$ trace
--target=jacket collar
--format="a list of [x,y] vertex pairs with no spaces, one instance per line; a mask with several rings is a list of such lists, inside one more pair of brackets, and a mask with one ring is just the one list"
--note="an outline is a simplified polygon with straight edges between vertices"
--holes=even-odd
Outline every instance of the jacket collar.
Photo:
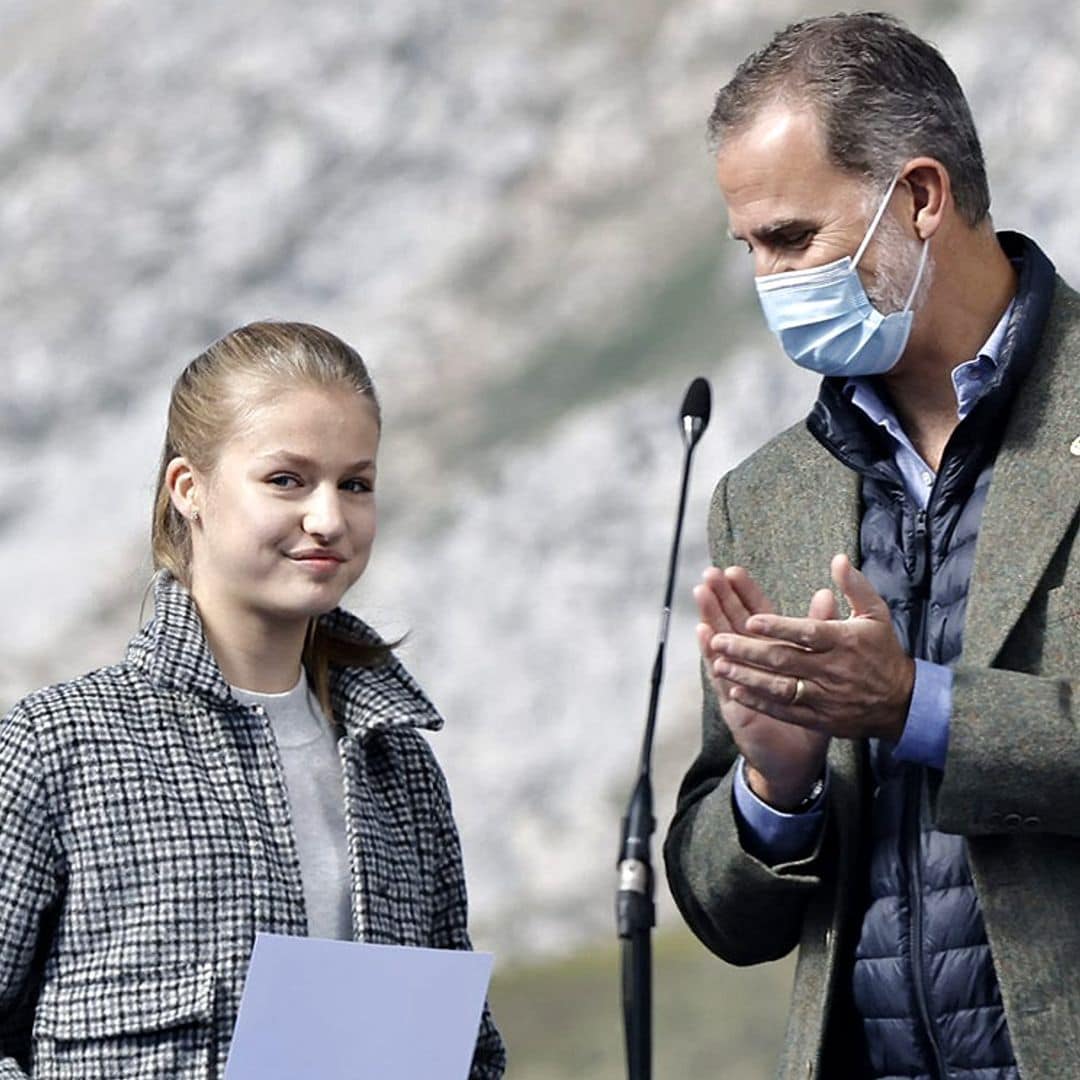
[[[160,571],[154,581],[154,616],[127,647],[127,662],[144,675],[157,691],[189,695],[224,708],[240,708],[206,641],[199,612],[189,591],[166,571]],[[397,658],[392,656],[375,668],[330,666],[331,696],[336,715],[344,720],[345,732],[362,737],[374,730],[404,726],[438,730],[444,722],[425,694]],[[378,635],[360,619],[339,607],[319,618],[320,624],[342,635],[370,644],[382,643]]]
[[154,616],[130,643],[127,652],[127,663],[143,674],[157,691],[187,694],[225,704],[237,706],[229,687],[208,646],[199,614],[190,593],[166,571],[159,571],[154,580]]
[[[375,730],[407,726],[438,731],[443,725],[443,719],[416,681],[396,657],[389,653],[387,660],[374,667],[343,667],[331,665],[330,674],[331,697],[335,715],[343,719],[346,732],[362,737]],[[341,635],[370,644],[384,644],[379,635],[360,619],[340,607],[319,618],[320,625]]]

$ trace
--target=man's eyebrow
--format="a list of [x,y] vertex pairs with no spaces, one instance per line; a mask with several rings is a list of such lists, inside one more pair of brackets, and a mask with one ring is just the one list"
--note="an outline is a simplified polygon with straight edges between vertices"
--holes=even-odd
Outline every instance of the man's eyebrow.
[[[788,218],[778,220],[751,230],[751,236],[759,242],[768,245],[772,242],[783,237],[817,229],[817,223],[809,219],[795,218]],[[732,239],[745,242],[745,237],[740,234],[733,232],[729,227],[728,236]]]

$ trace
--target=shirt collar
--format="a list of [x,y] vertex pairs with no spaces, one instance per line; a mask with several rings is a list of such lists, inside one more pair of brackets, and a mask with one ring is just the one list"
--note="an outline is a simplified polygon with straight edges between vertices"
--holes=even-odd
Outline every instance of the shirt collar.
[[[989,385],[999,365],[1001,351],[1016,301],[1014,296],[976,356],[953,369],[951,376],[957,401],[957,418],[962,421],[972,410],[983,392]],[[894,412],[878,392],[874,380],[868,377],[855,377],[847,380],[844,386],[844,393],[852,403],[865,413],[872,422],[884,428],[894,438],[906,441]]]

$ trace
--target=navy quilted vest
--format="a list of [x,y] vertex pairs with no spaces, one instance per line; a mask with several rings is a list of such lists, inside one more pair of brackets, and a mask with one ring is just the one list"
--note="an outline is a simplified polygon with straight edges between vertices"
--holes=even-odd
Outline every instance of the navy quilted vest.
[[[938,832],[929,821],[925,768],[892,760],[890,745],[871,741],[870,752],[876,781],[868,904],[855,957],[852,990],[865,1035],[868,1077],[972,1080],[1014,1080],[1018,1077],[990,951],[961,836]],[[925,513],[907,497],[887,437],[845,399],[842,380],[827,379],[807,424],[831,453],[862,476],[863,515],[860,532],[862,569],[889,604],[895,629],[910,655],[949,665],[961,655],[968,588],[979,526],[1012,393],[1029,366],[1044,324],[1054,283],[1053,266],[1032,242],[1012,234],[1001,234],[1002,246],[1021,266],[1017,300],[991,385],[950,439]]]
[[[876,782],[869,901],[856,954],[853,982],[855,1003],[864,1025],[872,1077],[955,1077],[1003,1080],[1017,1076],[997,982],[961,836],[935,831],[928,821],[924,769],[892,760],[886,744],[871,744]],[[910,653],[947,665],[959,656],[975,540],[992,471],[990,464],[959,491],[936,487],[926,514],[878,479],[864,480],[861,546],[864,571],[889,602],[897,632]]]

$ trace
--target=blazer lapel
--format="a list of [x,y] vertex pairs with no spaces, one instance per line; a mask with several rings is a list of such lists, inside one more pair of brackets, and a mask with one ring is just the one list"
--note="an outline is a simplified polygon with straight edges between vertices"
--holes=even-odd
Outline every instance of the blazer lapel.
[[1080,494],[1080,403],[1076,382],[1078,371],[1069,362],[1080,354],[1080,322],[1076,296],[1060,284],[1037,358],[1017,396],[997,459],[980,529],[969,592],[963,662],[979,666],[991,666],[1023,612],[1074,517]]
[[[805,428],[806,454],[792,454],[789,479],[800,493],[796,500],[776,502],[777,508],[784,507],[784,515],[770,532],[775,549],[774,563],[785,578],[777,597],[783,614],[805,616],[813,593],[823,587],[831,587],[830,560],[836,553],[847,553],[855,565],[859,565],[860,482],[858,475],[827,453]],[[802,528],[791,529],[790,509],[798,505]]]

